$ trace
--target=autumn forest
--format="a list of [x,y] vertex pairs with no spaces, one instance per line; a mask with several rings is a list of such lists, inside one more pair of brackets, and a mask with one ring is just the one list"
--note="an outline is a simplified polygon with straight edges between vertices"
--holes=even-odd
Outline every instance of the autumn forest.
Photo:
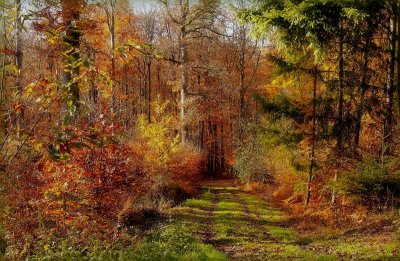
[[400,260],[400,0],[0,0],[0,260],[334,260]]

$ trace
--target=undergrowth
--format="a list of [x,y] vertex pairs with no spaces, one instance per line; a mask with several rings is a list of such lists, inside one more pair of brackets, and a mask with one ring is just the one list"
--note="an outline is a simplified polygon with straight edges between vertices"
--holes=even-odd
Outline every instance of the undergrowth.
[[118,260],[125,261],[166,260],[226,260],[225,256],[210,245],[204,244],[197,240],[186,226],[176,223],[172,223],[154,230],[146,237],[128,245],[121,243],[117,243],[113,245],[105,245],[100,242],[92,242],[92,244],[79,249],[71,247],[66,241],[59,247],[54,249],[49,245],[44,246],[42,252],[34,256],[32,256],[27,260]]

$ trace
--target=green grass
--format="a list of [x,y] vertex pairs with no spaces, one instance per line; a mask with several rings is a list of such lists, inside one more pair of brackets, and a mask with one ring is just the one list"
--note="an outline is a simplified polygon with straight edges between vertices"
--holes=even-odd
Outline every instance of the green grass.
[[177,224],[173,224],[164,228],[150,237],[148,241],[139,244],[132,250],[121,256],[119,260],[139,260],[137,261],[146,260],[214,260],[227,260],[224,254],[221,253],[211,246],[200,242],[193,236],[188,227]]
[[204,261],[211,260],[222,261],[227,260],[226,256],[214,248],[210,245],[200,242],[194,235],[189,227],[177,221],[173,221],[167,225],[164,225],[154,230],[150,235],[132,245],[128,246],[117,245],[112,247],[103,245],[99,242],[95,245],[81,249],[75,249],[64,243],[60,248],[54,249],[49,248],[36,256],[29,257],[29,260],[97,260],[142,261],[150,261],[157,260],[164,261],[204,260]]
[[211,208],[212,207],[212,203],[206,200],[202,199],[190,199],[183,205],[191,208],[195,208],[203,210],[207,210]]
[[[37,260],[131,260],[135,261],[158,260],[162,261],[177,260],[226,260],[230,258],[240,260],[318,260],[322,261],[339,260],[400,260],[400,258],[393,255],[399,248],[398,242],[393,234],[351,235],[332,237],[323,237],[310,234],[300,234],[291,226],[283,212],[270,206],[256,197],[243,192],[233,187],[211,187],[204,188],[198,198],[188,200],[181,205],[170,210],[170,221],[165,221],[133,244],[109,247],[100,244],[81,250],[74,250],[67,245],[53,252],[49,251],[38,256]],[[213,244],[201,243],[205,240]]]
[[213,211],[214,226],[215,232],[214,242],[219,248],[225,250],[233,259],[260,260],[318,260],[325,261],[342,259],[381,260],[400,260],[400,258],[392,256],[398,243],[386,237],[379,239],[369,235],[340,237],[328,240],[315,238],[311,235],[298,234],[290,225],[287,218],[281,210],[269,206],[256,197],[243,192],[236,188],[230,187],[225,188],[220,186],[215,188],[209,187],[207,191],[211,191],[218,197],[218,203]]

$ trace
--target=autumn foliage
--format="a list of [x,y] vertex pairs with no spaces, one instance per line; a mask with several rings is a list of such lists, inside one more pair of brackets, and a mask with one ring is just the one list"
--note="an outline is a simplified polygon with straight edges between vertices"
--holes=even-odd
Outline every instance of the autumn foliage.
[[[13,248],[9,250],[12,255],[21,257],[41,246],[52,243],[56,247],[65,239],[73,240],[69,244],[82,245],[90,238],[105,240],[113,237],[122,224],[118,224],[122,211],[126,211],[126,203],[131,204],[129,211],[133,212],[152,208],[157,210],[159,201],[162,197],[167,202],[178,202],[195,193],[199,179],[201,157],[197,153],[177,146],[167,140],[157,140],[150,136],[146,141],[140,140],[141,144],[125,145],[122,139],[118,138],[119,128],[103,116],[92,123],[83,122],[66,126],[60,125],[62,131],[56,132],[51,144],[48,153],[37,159],[35,164],[14,180],[15,185],[8,194],[8,199],[11,203],[7,228],[11,233],[8,239]],[[167,146],[176,146],[173,150],[159,151],[167,153],[164,160],[150,158],[156,142],[162,142],[160,150]],[[154,169],[150,168],[151,162],[159,162],[160,166]]]

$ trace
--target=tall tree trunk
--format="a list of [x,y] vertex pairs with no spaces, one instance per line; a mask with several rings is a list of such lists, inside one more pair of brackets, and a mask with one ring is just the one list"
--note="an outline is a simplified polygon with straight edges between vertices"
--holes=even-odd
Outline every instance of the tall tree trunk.
[[[344,147],[344,49],[344,41],[343,20],[340,23],[339,39],[338,66],[338,77],[339,97],[337,127],[337,138],[336,155],[338,161],[342,155]],[[336,193],[334,189],[332,189],[331,203],[334,204],[335,202]],[[333,180],[335,183],[337,180],[337,174],[336,171]]]
[[17,132],[17,136],[20,137],[21,133],[21,129],[23,128],[24,118],[24,108],[22,105],[23,78],[23,62],[22,39],[22,27],[21,8],[21,0],[16,0],[16,6],[17,4],[16,13],[17,28],[16,37],[16,53],[15,60],[17,71],[17,96],[19,108],[16,113],[17,113],[16,122]]
[[309,173],[307,189],[307,194],[305,204],[307,206],[309,205],[311,194],[311,183],[312,181],[315,164],[315,155],[316,135],[316,106],[317,100],[316,102],[317,92],[317,84],[318,70],[317,66],[315,66],[314,71],[313,93],[313,109],[312,116],[313,114],[312,125],[312,140],[310,156],[311,156],[310,162]]
[[125,85],[125,128],[128,129],[129,127],[130,118],[129,115],[130,115],[129,110],[129,90],[127,82]]
[[338,78],[339,98],[338,109],[337,132],[337,155],[340,156],[343,150],[344,122],[344,64],[343,49],[344,45],[343,34],[343,22],[341,22],[340,25],[339,39],[338,68]]
[[181,75],[180,98],[180,108],[181,130],[181,140],[183,144],[187,143],[187,134],[188,128],[187,121],[185,113],[187,90],[189,82],[189,73],[188,52],[186,40],[186,34],[185,27],[181,27],[180,44],[180,50],[181,62],[180,67],[181,71]]
[[148,87],[147,94],[147,104],[148,108],[147,109],[147,113],[148,123],[151,123],[151,66],[152,62],[153,61],[149,60],[147,62],[147,89]]
[[390,21],[389,38],[389,47],[390,51],[389,62],[388,74],[386,96],[386,110],[385,117],[383,138],[382,151],[382,155],[384,156],[392,153],[393,149],[392,143],[393,121],[393,111],[394,87],[395,74],[396,52],[397,24],[397,4],[393,3],[393,16]]
[[400,19],[397,19],[397,34],[398,34],[396,38],[397,40],[397,78],[397,86],[396,84],[397,98],[398,112],[400,115],[400,33]]
[[115,20],[114,7],[111,7],[110,21],[109,28],[110,32],[111,50],[110,49],[111,55],[111,65],[112,95],[112,110],[115,114],[116,110],[116,95],[117,91],[116,78],[116,65],[114,52],[115,50]]
[[239,125],[239,140],[241,140],[243,136],[243,130],[244,126],[243,125],[245,106],[245,82],[244,84],[245,76],[245,62],[246,64],[245,57],[245,48],[242,43],[241,45],[239,57],[239,109],[239,116],[238,118],[239,122],[238,127]]
[[359,145],[362,126],[362,119],[364,111],[365,96],[367,88],[367,77],[368,71],[369,55],[371,39],[371,34],[370,29],[367,33],[365,45],[363,61],[362,74],[362,78],[360,88],[361,90],[360,101],[357,108],[357,120],[355,128],[354,149],[356,150]]
[[245,100],[244,81],[244,71],[241,71],[240,73],[240,77],[239,96],[239,115],[238,119],[239,123],[238,122],[239,130],[239,141],[242,140],[243,135],[244,123],[244,118],[245,104]]
[[[6,107],[5,104],[5,98],[6,76],[6,61],[7,59],[6,52],[2,52],[1,69],[0,95],[0,111],[2,116],[1,117],[1,138],[0,142],[6,142],[7,134],[7,125],[6,114],[4,111]],[[1,30],[2,49],[6,51],[7,45],[7,32],[6,27],[5,16],[2,16],[1,23],[1,27],[0,32]],[[1,10],[4,15],[5,12],[5,1],[2,1],[2,10]]]

